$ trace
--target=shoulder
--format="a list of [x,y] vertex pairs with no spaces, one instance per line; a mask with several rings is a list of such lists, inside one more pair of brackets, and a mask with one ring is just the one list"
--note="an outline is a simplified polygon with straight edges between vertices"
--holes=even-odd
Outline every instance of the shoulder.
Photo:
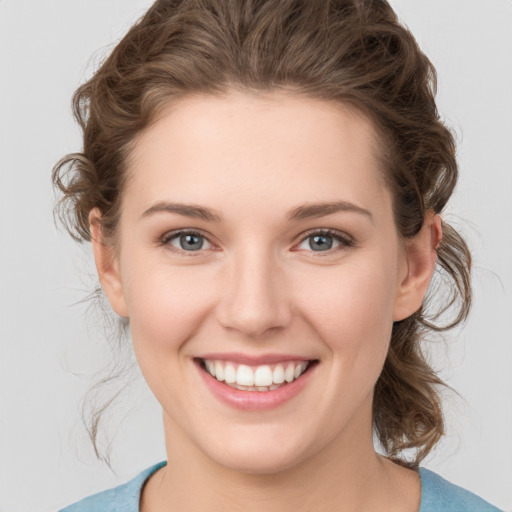
[[130,481],[114,488],[87,497],[61,510],[61,512],[138,512],[140,496],[142,488],[147,479],[158,469],[167,463],[161,462],[143,471]]
[[420,512],[499,512],[501,511],[478,496],[460,487],[449,482],[437,474],[424,468],[420,468],[419,473],[420,473],[422,489],[421,492],[421,503]]

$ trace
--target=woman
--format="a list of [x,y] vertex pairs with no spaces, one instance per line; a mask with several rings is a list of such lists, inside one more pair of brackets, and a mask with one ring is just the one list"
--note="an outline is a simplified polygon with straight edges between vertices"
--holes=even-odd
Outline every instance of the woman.
[[[399,25],[391,8],[384,1],[260,2],[193,1],[158,1],[117,46],[98,72],[75,94],[75,111],[84,131],[84,152],[67,156],[55,167],[54,181],[64,194],[61,213],[73,237],[91,241],[101,284],[116,314],[128,320],[135,351],[143,375],[163,409],[168,461],[148,469],[126,485],[81,501],[65,510],[297,510],[388,510],[405,511],[498,510],[474,495],[418,466],[444,433],[438,386],[443,384],[421,354],[420,339],[430,330],[441,330],[462,322],[470,305],[469,253],[463,239],[440,217],[457,181],[453,137],[439,120],[433,96],[435,72],[409,32]],[[443,305],[436,297],[427,305],[427,290],[435,270],[451,282],[453,293]],[[450,306],[456,309],[450,325],[438,325]],[[374,432],[387,456],[380,456],[373,447]],[[412,460],[402,456],[406,448],[415,449]]]

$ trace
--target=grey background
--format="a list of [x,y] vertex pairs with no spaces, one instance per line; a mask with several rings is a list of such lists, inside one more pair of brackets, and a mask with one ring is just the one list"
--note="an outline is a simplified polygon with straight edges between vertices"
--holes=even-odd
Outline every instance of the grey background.
[[[78,403],[92,381],[85,377],[98,369],[107,355],[98,317],[86,317],[87,303],[79,303],[94,286],[93,267],[88,246],[80,248],[54,227],[52,219],[53,196],[50,183],[51,167],[62,155],[80,149],[79,132],[71,117],[70,96],[110,47],[151,3],[145,0],[1,0],[0,5],[0,459],[0,511],[53,511],[83,496],[123,482],[147,466],[165,458],[160,410],[143,383],[134,383],[125,401],[107,418],[114,441],[112,463],[115,473],[96,461],[80,419]],[[425,465],[505,509],[512,510],[512,204],[512,176],[510,158],[512,136],[512,0],[396,0],[392,3],[439,70],[439,110],[458,135],[461,181],[447,216],[469,237],[475,260],[475,306],[467,327],[434,344],[432,354],[447,382],[461,394],[446,395],[448,435]]]

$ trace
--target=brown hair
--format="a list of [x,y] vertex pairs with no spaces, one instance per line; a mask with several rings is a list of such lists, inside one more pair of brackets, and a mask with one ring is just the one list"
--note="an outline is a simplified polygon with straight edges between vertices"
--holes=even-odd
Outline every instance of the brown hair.
[[[115,236],[126,163],[133,141],[169,102],[192,93],[220,94],[236,87],[251,92],[289,89],[314,98],[351,104],[371,118],[379,132],[387,180],[394,197],[394,211],[397,228],[403,238],[413,237],[420,231],[427,211],[441,212],[453,191],[458,175],[453,136],[440,120],[435,103],[436,72],[410,32],[402,26],[385,0],[158,0],[129,31],[91,79],[78,89],[74,96],[74,113],[84,132],[84,151],[65,156],[53,169],[53,183],[63,194],[56,211],[72,236],[78,240],[90,240],[88,217],[92,207],[100,208],[105,236]],[[427,297],[421,309],[408,318],[394,324],[389,352],[375,389],[373,411],[374,431],[389,456],[399,459],[405,448],[415,448],[414,459],[403,463],[414,467],[424,458],[444,433],[442,410],[438,390],[442,382],[423,354],[421,343],[427,333],[450,328],[467,318],[471,300],[469,250],[460,235],[443,221],[443,237],[439,247],[436,274],[428,296],[435,296],[435,303]],[[454,311],[451,320],[440,326],[448,311]],[[448,294],[440,294],[439,285],[447,285]]]

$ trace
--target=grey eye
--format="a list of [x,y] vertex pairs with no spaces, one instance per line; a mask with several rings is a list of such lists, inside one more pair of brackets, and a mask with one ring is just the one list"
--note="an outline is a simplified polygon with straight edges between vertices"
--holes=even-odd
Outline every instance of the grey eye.
[[307,237],[309,248],[314,251],[324,251],[328,250],[332,248],[334,243],[333,237],[329,235],[318,234]]
[[198,234],[194,233],[182,233],[176,235],[169,240],[169,243],[173,246],[184,251],[198,251],[202,249],[209,248],[209,242],[202,236]]
[[203,238],[196,235],[181,235],[179,238],[179,242],[182,249],[187,250],[193,250],[193,251],[201,249],[203,245]]
[[349,238],[341,233],[326,231],[318,231],[304,237],[298,246],[298,248],[304,251],[323,252],[332,252],[353,246],[353,241]]

